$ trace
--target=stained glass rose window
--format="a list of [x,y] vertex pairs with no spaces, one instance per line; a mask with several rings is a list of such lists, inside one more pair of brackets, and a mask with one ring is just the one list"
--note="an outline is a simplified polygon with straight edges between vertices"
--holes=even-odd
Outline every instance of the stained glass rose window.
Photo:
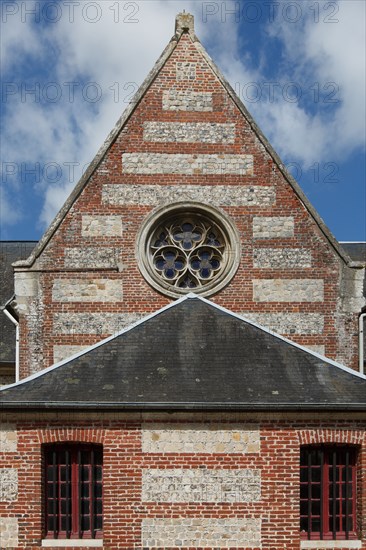
[[170,208],[164,208],[164,212],[161,216],[157,213],[145,223],[140,234],[138,252],[140,259],[140,269],[149,282],[165,293],[172,296],[183,294],[190,291],[202,294],[213,293],[223,286],[236,270],[238,263],[238,239],[235,230],[226,216],[210,207],[206,207],[195,203],[186,204],[184,209],[182,203]]

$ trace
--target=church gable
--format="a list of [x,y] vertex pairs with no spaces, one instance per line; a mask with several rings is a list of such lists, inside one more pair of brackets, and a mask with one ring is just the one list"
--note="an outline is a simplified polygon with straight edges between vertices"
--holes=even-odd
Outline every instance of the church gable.
[[[347,320],[353,312],[346,312],[341,320],[348,348],[347,353],[341,352],[337,334],[339,283],[343,271],[348,269],[321,225],[309,212],[298,189],[285,177],[277,158],[250,118],[235,99],[194,35],[192,21],[186,16],[178,17],[177,32],[137,97],[98,154],[90,170],[40,244],[33,263],[16,267],[16,291],[21,317],[23,375],[30,374],[99,341],[146,314],[166,305],[170,300],[192,290],[211,297],[218,303],[238,313],[248,314],[254,320],[309,347],[350,364],[354,359],[355,342]],[[187,29],[181,33],[182,20]]]

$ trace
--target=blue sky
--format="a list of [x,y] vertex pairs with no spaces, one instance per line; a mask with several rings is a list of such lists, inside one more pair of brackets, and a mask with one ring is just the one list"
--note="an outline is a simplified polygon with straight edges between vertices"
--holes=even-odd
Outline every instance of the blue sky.
[[219,66],[336,238],[345,241],[366,241],[365,130],[365,4],[364,0],[312,1],[249,0],[220,2],[177,0],[112,1],[106,0],[12,1],[3,0],[1,7],[1,49],[2,71],[1,124],[1,240],[38,240],[71,191],[173,34],[175,14],[184,9],[195,15],[196,32],[211,56]]

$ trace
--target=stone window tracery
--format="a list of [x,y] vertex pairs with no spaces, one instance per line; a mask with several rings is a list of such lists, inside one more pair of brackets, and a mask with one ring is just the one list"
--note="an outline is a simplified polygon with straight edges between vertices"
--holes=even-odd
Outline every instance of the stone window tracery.
[[226,216],[212,208],[194,203],[183,203],[170,208],[165,208],[163,214],[159,212],[150,217],[140,233],[138,251],[140,262],[140,269],[147,280],[154,286],[165,293],[172,296],[183,294],[190,291],[206,295],[221,288],[233,276],[238,264],[238,240],[233,226]]

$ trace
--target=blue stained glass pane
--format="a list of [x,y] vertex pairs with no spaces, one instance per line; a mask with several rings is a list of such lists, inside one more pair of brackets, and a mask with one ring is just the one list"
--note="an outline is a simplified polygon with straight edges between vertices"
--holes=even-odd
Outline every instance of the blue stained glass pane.
[[218,260],[214,259],[210,261],[210,263],[213,269],[218,269],[220,266],[220,262]]
[[162,270],[164,268],[165,264],[166,263],[164,259],[158,259],[157,261],[156,259],[155,265],[158,270]]
[[207,241],[208,239],[208,244],[212,245],[213,246],[218,246],[221,244],[214,233],[210,233],[208,236]]
[[202,236],[203,235],[199,232],[194,232],[192,235],[192,239],[193,241],[197,241],[201,240]]
[[174,240],[179,241],[183,240],[183,234],[181,233],[175,233],[173,236]]
[[185,232],[192,232],[193,228],[192,224],[188,223],[184,223],[182,226],[182,230]]
[[164,251],[164,256],[167,260],[171,260],[175,259],[176,255],[173,251]]
[[211,252],[207,251],[200,251],[199,253],[199,257],[203,260],[209,260],[212,254]]
[[195,282],[195,281],[188,277],[186,277],[179,283],[179,287],[182,288],[194,288],[198,285]]
[[184,263],[182,261],[178,260],[176,260],[174,265],[177,270],[182,270],[184,266]]
[[196,270],[200,269],[201,262],[198,259],[191,261],[191,265],[192,269]]
[[172,269],[167,269],[165,272],[166,277],[170,279],[174,278],[175,274],[175,271]]
[[183,248],[186,250],[190,250],[192,247],[192,242],[187,240],[184,240],[183,243]]
[[203,279],[204,278],[208,278],[210,276],[211,270],[207,268],[205,268],[200,271],[200,274]]

